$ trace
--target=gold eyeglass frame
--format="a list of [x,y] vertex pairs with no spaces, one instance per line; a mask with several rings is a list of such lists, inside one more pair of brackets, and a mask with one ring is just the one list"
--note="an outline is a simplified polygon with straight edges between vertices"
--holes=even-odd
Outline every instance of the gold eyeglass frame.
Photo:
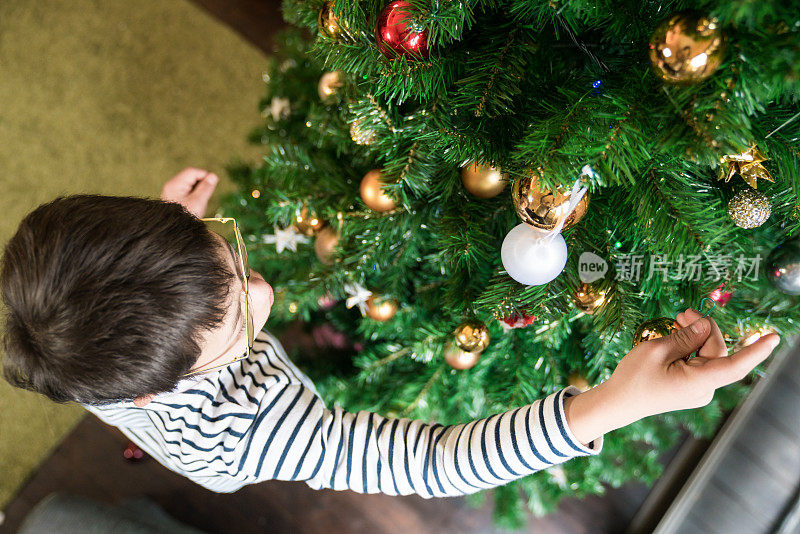
[[243,284],[243,292],[245,296],[243,313],[246,327],[248,342],[245,355],[237,358],[228,362],[203,369],[199,369],[183,374],[182,378],[204,373],[226,366],[249,357],[254,341],[254,327],[250,315],[249,292],[249,282],[250,272],[246,249],[241,235],[237,221],[231,217],[218,217],[216,218],[201,218],[200,220],[204,222],[217,222],[224,223],[233,222],[239,258],[238,264],[244,277],[237,273]]

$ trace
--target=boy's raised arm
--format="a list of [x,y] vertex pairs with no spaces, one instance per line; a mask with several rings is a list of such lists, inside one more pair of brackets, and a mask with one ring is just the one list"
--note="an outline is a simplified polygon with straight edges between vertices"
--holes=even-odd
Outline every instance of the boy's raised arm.
[[498,486],[575,457],[598,454],[602,448],[602,436],[586,446],[576,439],[567,423],[563,403],[565,397],[578,394],[580,390],[570,386],[528,405],[472,422],[455,425],[428,424],[420,420],[388,418],[367,411],[347,412],[338,407],[328,411],[319,398],[303,385],[292,384],[286,386],[272,398],[261,401],[270,410],[259,414],[250,433],[241,466],[247,474],[258,479],[303,480],[312,488],[350,489],[360,493],[384,493],[392,495],[418,494],[426,498],[463,495]]

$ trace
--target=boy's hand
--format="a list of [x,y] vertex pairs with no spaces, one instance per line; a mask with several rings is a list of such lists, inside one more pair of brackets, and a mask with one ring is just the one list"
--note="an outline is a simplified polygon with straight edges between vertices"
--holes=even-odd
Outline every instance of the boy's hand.
[[[764,335],[752,344],[729,356],[727,348],[719,328],[714,320],[708,317],[704,318],[695,310],[689,308],[675,318],[681,328],[669,336],[640,343],[624,356],[606,383],[635,407],[639,418],[671,411],[701,407],[711,402],[716,389],[742,379],[757,365],[767,358],[780,341],[780,337],[775,334]],[[698,355],[689,359],[683,359],[696,351]]]
[[198,218],[202,218],[206,211],[209,200],[219,180],[218,176],[208,171],[188,166],[165,183],[162,189],[161,200],[179,203]]
[[[695,310],[690,308],[676,316],[680,329],[668,336],[640,343],[622,358],[609,379],[585,392],[565,400],[568,423],[577,437],[585,444],[608,432],[649,416],[667,412],[704,406],[711,402],[716,389],[742,379],[757,365],[767,358],[781,340],[777,334],[768,334],[730,356],[721,333],[713,318],[704,318]],[[698,355],[687,361],[683,359],[696,351]]]

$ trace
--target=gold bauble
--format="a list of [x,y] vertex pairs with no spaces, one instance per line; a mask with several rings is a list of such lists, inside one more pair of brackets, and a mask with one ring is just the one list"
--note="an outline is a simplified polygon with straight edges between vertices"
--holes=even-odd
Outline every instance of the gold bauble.
[[334,16],[331,10],[332,1],[325,1],[318,16],[318,34],[324,34],[334,39],[339,39],[347,34],[338,17]]
[[379,212],[383,212],[390,211],[396,208],[396,204],[394,200],[383,192],[382,185],[379,179],[382,176],[381,169],[374,169],[365,174],[360,185],[360,190],[361,198],[368,207],[374,211]]
[[490,339],[488,328],[482,322],[475,320],[469,320],[460,324],[454,331],[455,338],[455,342],[459,349],[468,352],[479,352],[484,350],[488,346]]
[[481,351],[470,352],[462,350],[455,346],[451,345],[447,349],[444,354],[446,362],[453,368],[457,370],[465,370],[474,367],[480,359]]
[[338,243],[339,236],[335,229],[330,226],[326,226],[316,234],[314,245],[315,252],[319,260],[326,265],[331,265],[335,262],[332,257],[333,252]]
[[375,131],[364,127],[364,118],[360,118],[350,124],[350,132],[351,138],[357,145],[369,145],[373,143],[376,136]]
[[318,83],[318,93],[322,102],[328,104],[334,103],[338,98],[340,94],[340,91],[344,84],[344,75],[342,71],[331,71],[323,74]]
[[576,387],[582,391],[586,391],[592,388],[591,387],[588,382],[581,374],[577,372],[572,372],[568,377],[568,384]]
[[706,79],[716,71],[723,60],[726,46],[724,36],[719,28],[717,20],[698,13],[688,11],[675,14],[656,28],[650,40],[650,59],[655,71],[663,81],[674,83],[693,83]]
[[505,189],[508,178],[508,174],[501,171],[488,165],[480,165],[473,163],[461,169],[461,177],[464,187],[473,195],[480,198],[491,198],[499,194]]
[[[539,178],[534,172],[527,176],[515,181],[512,190],[512,199],[516,210],[522,221],[530,225],[543,230],[551,230],[556,227],[568,209],[571,190],[567,191],[559,185],[554,192],[540,189]],[[587,190],[575,208],[567,217],[561,231],[568,229],[578,223],[587,211],[589,203],[589,194]]]
[[573,302],[577,308],[588,314],[593,314],[596,309],[603,305],[607,301],[605,299],[607,291],[598,289],[597,287],[586,283],[582,283],[573,295]]
[[304,205],[300,213],[296,215],[294,223],[295,228],[301,233],[307,236],[313,236],[318,231],[322,229],[325,224],[324,222],[313,214],[309,214],[308,208]]
[[749,327],[743,330],[739,329],[740,336],[731,349],[732,352],[737,352],[743,348],[752,344],[759,340],[762,337],[771,333],[778,333],[774,328],[765,325],[758,327]]
[[762,225],[769,217],[771,213],[771,206],[768,198],[762,193],[754,189],[749,188],[745,188],[734,195],[728,205],[728,213],[730,217],[737,226],[747,229],[758,227]]
[[398,310],[399,304],[396,300],[390,299],[383,299],[373,293],[366,301],[367,309],[367,315],[377,321],[386,321],[392,318]]
[[635,347],[641,342],[659,338],[667,336],[679,329],[679,326],[676,320],[665,317],[660,317],[644,321],[635,331],[633,337],[633,347]]

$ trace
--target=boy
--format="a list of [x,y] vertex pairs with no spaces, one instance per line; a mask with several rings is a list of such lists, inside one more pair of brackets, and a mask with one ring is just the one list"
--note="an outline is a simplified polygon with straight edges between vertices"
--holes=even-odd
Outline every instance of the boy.
[[187,168],[165,184],[161,200],[91,195],[60,197],[28,214],[5,248],[2,266],[2,295],[8,310],[4,337],[4,375],[12,384],[39,392],[58,402],[77,401],[108,424],[114,425],[164,466],[215,492],[232,492],[248,484],[270,479],[303,480],[312,488],[350,489],[360,493],[418,494],[426,498],[462,495],[497,486],[578,456],[600,453],[605,433],[652,414],[704,406],[712,400],[715,389],[740,379],[769,355],[781,339],[773,333],[729,356],[717,323],[691,309],[677,315],[681,329],[669,336],[639,344],[622,359],[609,379],[584,393],[572,385],[530,404],[476,421],[448,426],[325,407],[310,380],[291,363],[277,340],[263,329],[273,301],[272,290],[258,273],[250,271],[248,308],[257,335],[247,359],[243,283],[236,250],[199,220],[219,178],[199,169]]

